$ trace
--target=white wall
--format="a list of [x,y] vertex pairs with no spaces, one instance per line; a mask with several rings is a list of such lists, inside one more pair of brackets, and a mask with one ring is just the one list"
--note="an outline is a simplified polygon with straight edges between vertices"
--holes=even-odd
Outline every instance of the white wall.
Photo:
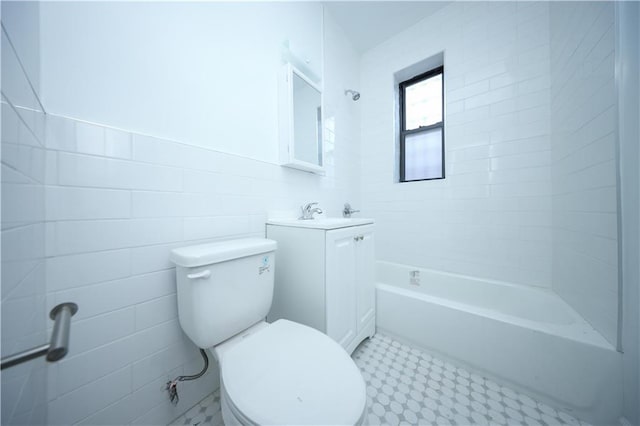
[[[364,214],[375,217],[377,224],[377,259],[525,284],[547,287],[551,286],[551,198],[549,122],[549,3],[509,2],[467,2],[451,4],[364,54],[362,60],[362,186]],[[393,179],[398,155],[395,151],[394,92],[394,73],[444,51],[446,114],[445,125],[446,179],[440,180],[399,184]]]
[[[146,117],[129,117],[131,128],[120,129],[118,102],[105,111],[92,110],[94,124],[50,114],[47,121],[47,189],[46,193],[48,306],[63,300],[73,300],[81,306],[73,324],[71,352],[65,360],[49,367],[49,424],[165,424],[217,387],[217,363],[211,362],[211,374],[196,381],[181,383],[181,401],[174,409],[162,388],[163,383],[181,373],[191,374],[197,372],[202,364],[195,346],[183,335],[177,320],[174,270],[168,258],[170,248],[218,239],[264,235],[264,224],[269,211],[296,211],[302,203],[317,201],[330,215],[338,215],[345,200],[357,204],[358,149],[357,106],[343,95],[344,87],[358,87],[358,64],[354,51],[330,17],[325,18],[325,109],[326,177],[276,166],[266,157],[262,160],[250,158],[266,151],[264,144],[277,139],[275,80],[254,91],[256,102],[274,101],[267,111],[254,111],[235,104],[231,92],[215,99],[215,108],[225,109],[230,122],[249,120],[255,127],[245,125],[231,136],[217,129],[205,148],[194,146],[188,138],[175,140],[159,139],[132,131],[146,121],[160,130],[167,118],[157,109]],[[42,82],[52,109],[63,104],[78,109],[78,114],[91,111],[93,90],[85,90],[81,81],[69,100],[60,87],[72,83],[47,77]],[[44,5],[48,18],[79,9],[82,16],[105,13],[107,17],[133,19],[131,6],[94,4],[69,3]],[[260,5],[247,10],[247,5],[207,5],[207,13],[245,11],[268,17],[284,8],[286,4]],[[100,53],[101,64],[115,62],[121,53],[108,50],[85,56],[75,51],[80,59],[54,66],[87,69]],[[273,65],[280,60],[279,51],[258,52],[263,46],[259,43],[228,54],[230,63],[266,54]],[[289,13],[271,23],[276,26],[306,23],[308,6],[294,5]],[[199,120],[199,105],[170,103],[176,115],[192,115],[198,126],[210,125]],[[146,107],[149,99],[141,94],[132,94],[131,104],[123,107],[131,112]],[[129,78],[124,72],[118,85],[130,90],[141,82],[135,71]],[[184,80],[167,80],[161,89],[171,94],[184,86]],[[111,28],[97,26],[95,35],[99,41],[112,33]],[[146,54],[151,67],[164,63],[164,57],[155,54]],[[211,45],[215,49],[235,38],[229,32]],[[43,73],[66,73],[43,60]],[[228,152],[230,143],[250,150],[243,155]],[[110,71],[95,70],[92,79],[108,78]],[[55,37],[43,43],[43,48],[58,51],[62,46],[51,47]],[[138,25],[147,25],[150,21],[137,15]],[[252,131],[260,132],[260,139],[253,137]],[[192,70],[194,62],[182,64]],[[53,57],[51,50],[42,57]],[[159,43],[167,41],[159,35]]]
[[309,59],[308,67],[319,76],[321,68],[321,7],[318,3],[202,2],[120,2],[116,8],[108,2],[44,2],[41,7],[42,85],[43,98],[48,112],[89,121],[106,123],[120,128],[276,163],[278,155],[277,140],[277,79],[284,43],[289,40],[291,48],[302,60]]
[[[26,109],[36,107],[38,103],[21,63],[33,70],[30,58],[38,57],[38,45],[21,30],[33,28],[33,22],[37,27],[37,5],[8,3],[2,2],[2,22],[8,32],[2,34],[1,86],[3,98],[1,105],[2,124],[1,129],[1,191],[2,201],[1,222],[2,228],[1,235],[2,269],[1,274],[2,322],[1,339],[2,357],[40,345],[48,341],[46,329],[48,321],[45,300],[45,271],[44,264],[45,226],[44,182],[45,178],[45,162],[43,126],[44,118],[42,111]],[[1,375],[2,389],[1,424],[46,424],[46,362],[41,358],[3,371]],[[37,71],[28,75],[37,88]],[[19,23],[13,20],[20,16]],[[11,48],[10,39],[16,49]]]
[[609,2],[556,2],[550,4],[551,64],[551,112],[553,204],[553,288],[593,325],[615,347],[617,340],[618,310],[617,205],[616,170],[617,119],[616,110],[614,4]]

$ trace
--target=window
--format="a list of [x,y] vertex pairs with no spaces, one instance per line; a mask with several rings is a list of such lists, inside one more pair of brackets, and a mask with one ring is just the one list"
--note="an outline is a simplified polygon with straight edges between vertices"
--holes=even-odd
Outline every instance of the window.
[[444,164],[444,127],[443,102],[444,98],[443,83],[443,67],[441,66],[399,83],[400,151],[400,182],[405,182],[436,179],[441,179],[445,177]]

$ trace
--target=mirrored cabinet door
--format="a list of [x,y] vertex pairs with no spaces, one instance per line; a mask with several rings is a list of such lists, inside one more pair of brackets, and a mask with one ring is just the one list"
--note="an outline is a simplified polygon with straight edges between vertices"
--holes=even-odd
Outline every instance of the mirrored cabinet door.
[[279,115],[280,141],[280,155],[281,165],[311,172],[323,174],[322,113],[322,93],[320,87],[292,65],[286,64],[281,75],[279,99],[280,107]]

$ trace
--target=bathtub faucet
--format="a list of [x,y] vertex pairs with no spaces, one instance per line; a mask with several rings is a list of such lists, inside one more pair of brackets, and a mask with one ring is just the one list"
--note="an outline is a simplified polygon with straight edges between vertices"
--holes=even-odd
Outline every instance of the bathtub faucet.
[[305,205],[306,206],[301,207],[302,215],[302,216],[298,218],[301,220],[310,220],[314,219],[313,214],[318,213],[318,214],[322,214],[323,212],[320,208],[312,206],[318,205],[318,202],[313,202]]

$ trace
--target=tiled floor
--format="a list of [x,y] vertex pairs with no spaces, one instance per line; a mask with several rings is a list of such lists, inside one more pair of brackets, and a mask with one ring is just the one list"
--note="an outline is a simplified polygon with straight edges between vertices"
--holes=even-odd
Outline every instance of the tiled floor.
[[220,394],[218,389],[197,404],[184,414],[171,423],[172,426],[184,425],[205,426],[221,426],[223,425],[220,401]]
[[[587,425],[571,416],[477,374],[445,362],[417,349],[410,347],[378,333],[374,338],[366,341],[356,350],[353,356],[362,373],[367,385],[367,416],[365,425],[413,425],[417,424],[442,425]],[[219,395],[217,390],[175,421],[172,425],[222,425]]]

